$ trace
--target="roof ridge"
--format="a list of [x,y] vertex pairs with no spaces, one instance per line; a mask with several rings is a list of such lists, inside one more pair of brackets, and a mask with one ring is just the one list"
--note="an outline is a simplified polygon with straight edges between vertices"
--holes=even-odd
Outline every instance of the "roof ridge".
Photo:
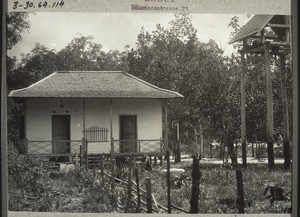
[[124,71],[122,71],[122,73],[128,76],[141,82],[149,86],[158,90],[167,92],[175,94],[181,97],[185,97],[177,92],[161,88],[148,82],[137,77]]

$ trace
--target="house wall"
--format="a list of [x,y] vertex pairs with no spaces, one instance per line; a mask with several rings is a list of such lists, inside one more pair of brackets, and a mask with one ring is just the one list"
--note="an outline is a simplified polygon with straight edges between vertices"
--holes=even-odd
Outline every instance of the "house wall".
[[[52,140],[52,135],[51,120],[52,115],[71,115],[71,128],[70,132],[71,136],[71,140],[81,140],[83,136],[83,99],[28,99],[26,103],[26,134],[29,141],[38,140]],[[113,138],[118,141],[120,128],[119,123],[119,116],[131,114],[137,115],[137,135],[138,139],[160,139],[162,136],[162,111],[161,102],[157,99],[112,99],[113,115]],[[85,128],[96,126],[104,127],[110,130],[110,99],[85,99],[84,107],[85,113]],[[110,153],[110,141],[109,142],[93,143],[89,143],[88,150],[89,153]],[[110,132],[108,138],[110,139]]]

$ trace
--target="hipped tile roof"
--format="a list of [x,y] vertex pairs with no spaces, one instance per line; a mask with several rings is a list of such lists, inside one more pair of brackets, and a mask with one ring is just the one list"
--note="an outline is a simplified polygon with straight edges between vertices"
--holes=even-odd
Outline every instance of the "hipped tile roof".
[[26,88],[16,90],[9,92],[9,97],[16,98],[61,98],[158,98],[162,99],[175,98],[182,98],[183,96],[176,92],[160,88],[149,83],[125,72],[119,71],[62,71],[60,72],[55,72],[50,75]]

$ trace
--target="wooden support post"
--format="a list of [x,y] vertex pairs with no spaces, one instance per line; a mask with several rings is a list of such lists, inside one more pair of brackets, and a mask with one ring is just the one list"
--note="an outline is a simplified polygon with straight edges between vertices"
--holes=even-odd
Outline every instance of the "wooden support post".
[[192,179],[192,191],[190,203],[190,213],[198,213],[198,209],[199,191],[200,179],[201,175],[200,171],[199,158],[194,156],[193,159]]
[[290,169],[291,160],[290,157],[290,139],[289,124],[290,126],[289,119],[288,102],[287,98],[286,87],[286,77],[285,64],[285,60],[284,55],[281,55],[280,58],[281,79],[281,95],[282,99],[283,117],[283,152],[285,161],[284,162],[284,167],[286,171],[289,171]]
[[24,141],[25,151],[26,156],[28,153],[29,146],[28,145],[28,139],[26,138],[22,141]]
[[136,186],[137,190],[137,204],[136,211],[139,212],[141,204],[141,199],[140,188],[139,179],[138,168],[136,165],[134,169],[135,173]]
[[257,146],[258,142],[257,134],[258,130],[258,126],[259,125],[255,124],[256,129],[255,130],[255,156],[257,159],[257,150],[258,144]]
[[198,142],[198,136],[197,127],[194,128],[195,140],[195,144],[196,152],[196,156],[199,157]]
[[244,206],[245,206],[244,202],[244,198],[243,181],[242,173],[241,169],[237,169],[236,172],[237,188],[237,202],[238,212],[240,213],[244,213]]
[[160,166],[164,165],[163,164],[163,157],[162,156],[158,157],[160,158]]
[[273,170],[275,168],[274,159],[273,140],[273,105],[272,86],[272,81],[270,63],[270,43],[266,42],[264,47],[265,59],[265,63],[266,83],[267,105],[267,134],[268,154],[268,160],[269,170]]
[[146,177],[145,179],[146,185],[146,193],[147,201],[146,199],[147,203],[147,213],[152,213],[152,194],[151,183],[151,179],[150,177]]
[[101,175],[101,179],[102,183],[101,181],[103,188],[105,186],[104,171],[104,155],[102,155],[104,154],[100,155],[100,163]]
[[175,133],[174,139],[175,145],[175,163],[177,163],[181,162],[181,158],[180,143],[180,133],[179,124],[177,121],[174,126],[175,126],[175,131],[174,129]]
[[203,152],[204,146],[203,131],[203,126],[200,122],[199,127],[200,142],[199,145],[199,159],[202,159],[203,158],[204,150]]
[[83,134],[83,138],[86,138],[85,127],[85,101],[83,97],[82,99],[82,111],[83,121],[82,125],[83,131],[82,130]]
[[113,195],[115,192],[115,159],[112,159],[111,162],[111,189]]
[[75,159],[75,170],[78,170],[78,152],[76,152]]
[[113,123],[112,118],[113,114],[112,103],[112,99],[110,99],[110,133],[111,149],[111,159],[113,160],[115,158],[114,151],[114,145],[113,130]]
[[127,199],[127,203],[125,208],[127,212],[130,212],[132,209],[132,163],[133,163],[131,159],[129,166],[128,177],[128,183],[127,188],[128,192]]
[[84,153],[85,159],[85,164],[87,170],[88,168],[88,144],[85,138],[83,138],[82,141]]
[[165,116],[164,118],[165,126],[164,126],[165,128],[164,133],[165,131],[164,139],[165,145],[165,149],[168,150],[169,150],[168,137],[169,133],[168,129],[169,131],[168,126],[168,111],[167,104],[167,100],[165,100],[164,107]]
[[95,156],[92,157],[93,173],[93,178],[95,178],[95,174],[96,175],[95,173],[95,168],[96,170],[95,166],[96,168],[95,161]]
[[167,203],[168,213],[171,213],[171,190],[170,175],[170,154],[169,149],[166,154],[167,160]]
[[245,59],[243,51],[241,54],[241,129],[242,147],[242,151],[243,167],[246,167],[247,165],[246,145],[246,99],[245,80],[245,72],[246,74]]
[[80,158],[79,161],[80,159],[80,168],[83,164],[83,161],[82,163],[83,160],[82,161],[83,150],[83,145],[80,145],[80,156],[79,154]]

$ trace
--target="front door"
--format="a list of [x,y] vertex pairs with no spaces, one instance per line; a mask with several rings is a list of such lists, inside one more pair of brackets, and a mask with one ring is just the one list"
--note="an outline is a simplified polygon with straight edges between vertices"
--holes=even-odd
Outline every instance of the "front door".
[[52,131],[53,149],[53,153],[57,154],[70,153],[70,142],[66,142],[69,140],[70,140],[70,116],[68,115],[53,115],[52,118]]
[[123,115],[125,116],[120,116],[120,141],[121,139],[120,146],[120,152],[136,152],[137,150],[137,119],[136,115]]

